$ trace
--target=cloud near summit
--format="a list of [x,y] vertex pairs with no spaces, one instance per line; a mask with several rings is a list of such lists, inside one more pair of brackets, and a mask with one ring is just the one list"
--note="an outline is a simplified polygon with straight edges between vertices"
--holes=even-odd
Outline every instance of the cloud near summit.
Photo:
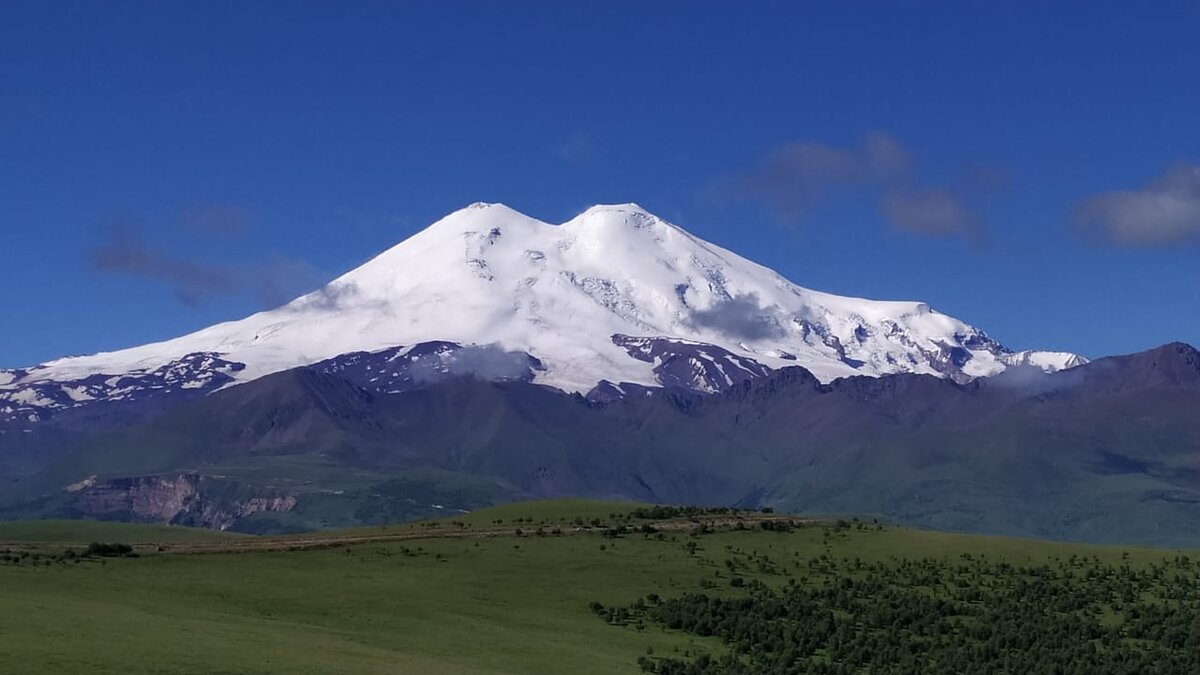
[[757,293],[748,293],[719,300],[710,307],[702,310],[693,310],[688,321],[697,328],[707,328],[737,339],[756,340],[781,336],[785,332],[768,309],[763,307]]
[[[191,307],[199,306],[214,298],[243,294],[253,295],[263,307],[274,307],[317,285],[324,275],[307,261],[276,254],[252,263],[221,262],[194,253],[181,246],[169,249],[149,241],[146,235],[149,229],[136,220],[127,218],[113,221],[98,229],[98,237],[84,252],[84,262],[94,273],[129,277],[164,286],[180,304]],[[212,211],[200,214],[191,219],[182,216],[173,228],[176,232],[191,232],[203,238],[237,236],[241,233],[242,220],[231,211]],[[154,230],[173,229],[170,223],[157,225]]]
[[867,197],[878,202],[884,218],[897,230],[937,236],[962,236],[975,243],[982,237],[984,220],[967,203],[968,195],[955,188],[920,185],[916,179],[910,150],[897,139],[882,131],[866,133],[858,145],[842,147],[811,140],[788,142],[773,149],[753,168],[723,181],[718,190],[720,196],[728,200],[761,202],[783,222],[802,220],[824,201]]

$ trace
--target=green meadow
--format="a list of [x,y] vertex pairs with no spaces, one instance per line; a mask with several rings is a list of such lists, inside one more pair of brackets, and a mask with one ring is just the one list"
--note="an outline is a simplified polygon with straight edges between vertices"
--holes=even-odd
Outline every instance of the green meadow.
[[[1181,552],[1146,549],[1124,549],[940,533],[857,523],[812,522],[786,531],[765,531],[762,514],[649,520],[628,516],[634,505],[583,501],[513,504],[430,522],[272,538],[236,536],[183,528],[77,521],[0,524],[0,672],[293,673],[637,673],[639,657],[652,653],[685,659],[727,650],[720,640],[652,625],[612,625],[596,616],[593,603],[621,607],[651,593],[667,597],[702,591],[719,597],[743,592],[729,584],[727,559],[773,559],[796,565],[821,557],[875,561],[973,556],[1020,565],[1037,565],[1074,556],[1136,567],[1154,565]],[[133,543],[137,557],[77,557],[92,541]],[[737,576],[781,588],[793,574],[742,565]]]

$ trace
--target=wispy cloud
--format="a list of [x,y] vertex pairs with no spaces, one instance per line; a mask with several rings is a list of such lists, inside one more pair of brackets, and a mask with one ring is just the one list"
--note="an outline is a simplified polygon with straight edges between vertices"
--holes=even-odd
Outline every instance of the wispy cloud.
[[[183,254],[152,243],[146,236],[147,226],[135,220],[124,219],[108,223],[99,229],[97,239],[84,253],[85,262],[93,272],[137,278],[164,285],[179,302],[187,306],[197,306],[218,297],[250,293],[265,307],[277,306],[321,282],[321,273],[307,261],[280,255],[273,255],[264,260],[249,264],[222,263]],[[232,219],[210,215],[195,221],[181,217],[177,223],[167,226],[203,235],[241,236],[241,220],[236,221],[239,229],[232,229]]]
[[724,187],[731,197],[764,201],[781,219],[803,218],[815,204],[838,191],[867,183],[871,178],[897,170],[905,171],[907,160],[904,148],[884,134],[874,134],[861,147],[844,148],[813,141],[788,142],[774,149],[754,168],[731,179]]
[[1077,208],[1073,224],[1080,233],[1122,246],[1141,247],[1165,247],[1200,241],[1200,164],[1181,164],[1170,168],[1140,189],[1115,191],[1098,194],[1083,201]]
[[184,228],[196,233],[204,235],[218,235],[232,237],[242,236],[247,229],[248,215],[244,210],[234,206],[209,204],[190,207],[180,212],[179,217],[179,224]]
[[983,237],[983,224],[979,217],[963,205],[962,201],[946,189],[929,189],[916,191],[896,190],[888,192],[881,201],[882,211],[896,228],[906,231],[931,235],[964,236],[976,244]]
[[757,340],[783,335],[784,330],[777,322],[772,313],[763,307],[757,294],[750,293],[720,300],[707,309],[693,311],[688,319],[696,327],[711,329],[737,339]]
[[181,303],[191,306],[198,305],[205,297],[229,293],[236,289],[237,283],[229,271],[213,266],[172,256],[147,244],[134,226],[128,223],[115,223],[104,228],[101,241],[85,252],[86,261],[94,271],[137,277],[166,284]]
[[[296,298],[300,294],[310,290],[328,280],[323,272],[308,261],[276,253],[270,256],[265,260],[251,265],[234,268],[243,292],[252,292],[261,306],[268,308],[276,307]],[[342,300],[353,294],[344,294]]]
[[774,149],[754,168],[722,182],[717,191],[726,199],[758,201],[766,205],[782,222],[802,221],[826,200],[868,198],[878,202],[881,212],[890,224],[900,230],[934,236],[961,236],[976,244],[984,236],[984,219],[970,206],[971,196],[982,191],[977,184],[983,171],[994,181],[999,172],[974,167],[965,170],[955,186],[922,186],[916,178],[911,152],[902,142],[882,131],[868,132],[856,146],[841,147],[810,140],[789,142]]
[[[379,316],[391,316],[393,309],[386,299],[378,297],[367,297],[356,283],[349,281],[334,281],[300,297],[297,302],[288,305],[289,309],[299,311],[319,310],[329,312],[335,312],[353,306],[373,312]],[[292,299],[294,293],[280,301],[268,303],[272,306],[280,305],[283,301]],[[306,274],[305,278],[311,278],[312,274]]]
[[444,360],[419,360],[411,364],[409,374],[414,380],[427,383],[440,381],[450,377],[469,377],[489,381],[512,380],[527,380],[531,375],[531,369],[534,363],[526,353],[517,351],[507,351],[497,344],[468,345],[454,351]]
[[577,131],[564,138],[554,146],[553,153],[559,160],[573,164],[579,163],[589,160],[596,154],[598,147],[594,138],[590,135],[581,131]]
[[873,178],[886,181],[904,179],[908,176],[911,169],[911,159],[908,149],[897,140],[885,132],[877,131],[867,133],[863,141],[861,151],[865,160],[865,166]]

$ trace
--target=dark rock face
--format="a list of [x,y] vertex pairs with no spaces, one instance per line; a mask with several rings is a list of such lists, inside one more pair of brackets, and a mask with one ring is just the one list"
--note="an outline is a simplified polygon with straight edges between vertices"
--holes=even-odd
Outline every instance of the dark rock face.
[[608,403],[634,397],[642,397],[652,395],[655,389],[643,385],[627,382],[613,383],[603,379],[585,395],[586,400],[597,403]]
[[863,365],[861,361],[847,357],[844,346],[838,337],[831,334],[823,324],[815,324],[805,319],[797,319],[796,324],[801,328],[801,337],[807,344],[822,344],[835,351],[842,362],[856,368]]
[[314,364],[308,368],[320,373],[334,375],[369,390],[385,393],[400,393],[455,377],[470,377],[487,381],[499,381],[533,382],[536,372],[544,370],[544,365],[536,358],[524,352],[504,350],[494,345],[468,346],[446,341],[430,341],[409,347],[399,346],[376,352],[356,352],[345,354]]
[[[223,359],[220,354],[196,352],[151,370],[136,371],[119,375],[97,374],[73,380],[33,381],[23,384],[32,372],[24,370],[0,370],[0,383],[9,387],[0,391],[0,431],[27,429],[67,413],[86,424],[103,415],[115,425],[139,420],[148,412],[156,412],[212,392],[234,381],[234,374],[245,369],[244,364]],[[456,377],[472,377],[480,380],[529,382],[545,367],[537,358],[520,351],[506,351],[494,345],[463,345],[446,341],[432,341],[410,346],[399,346],[376,352],[351,352],[306,367],[315,372],[335,375],[360,387],[376,392],[397,393]]]
[[0,427],[40,422],[67,411],[99,406],[137,403],[151,399],[169,398],[182,401],[213,391],[233,381],[233,374],[244,369],[244,364],[226,360],[216,353],[195,352],[151,370],[136,371],[119,375],[97,374],[75,380],[59,381],[32,381],[23,386],[21,382],[31,374],[26,371],[3,371],[0,375],[7,377],[11,388],[0,390]]
[[1200,383],[1200,351],[1185,343],[1173,342],[1151,350],[1129,355],[1099,359],[1088,365],[1093,367],[1080,371],[1076,377],[1093,378],[1104,376],[1120,381],[1113,383],[1125,387],[1150,386],[1192,387]]
[[153,522],[203,527],[225,530],[238,520],[259,512],[288,512],[296,506],[296,497],[271,490],[259,490],[235,483],[217,480],[195,473],[181,473],[169,475],[128,477],[98,482],[93,478],[68,486],[67,511],[83,517],[140,522]]
[[[69,439],[36,433],[0,435],[0,496],[0,517],[33,517],[28,502],[48,494],[70,497],[68,515],[188,520],[220,527],[245,509],[284,510],[288,493],[249,488],[267,476],[275,483],[320,491],[331,472],[381,478],[412,470],[437,470],[452,484],[466,477],[496,482],[505,496],[614,498],[673,503],[765,505],[783,510],[884,516],[936,528],[1114,543],[1195,546],[1200,542],[1200,475],[1195,462],[1200,432],[1200,353],[1181,343],[1025,380],[983,380],[962,384],[929,375],[859,376],[823,384],[800,366],[758,371],[695,344],[629,337],[622,344],[650,363],[702,361],[748,371],[745,378],[710,394],[679,386],[656,388],[601,382],[587,398],[529,384],[524,376],[501,382],[458,376],[448,357],[459,353],[456,344],[438,343],[327,362],[328,369],[292,369],[214,393],[119,430],[80,431]],[[426,384],[399,366],[426,359],[446,368]],[[51,458],[43,464],[28,463],[18,483],[10,467],[16,450],[24,457]],[[144,477],[133,482],[79,480],[92,475]],[[414,387],[393,392],[379,383],[408,378]],[[387,501],[395,506],[414,498],[406,486]],[[229,467],[241,467],[247,476],[215,479]],[[714,380],[673,380],[681,385]]]
[[771,369],[749,358],[737,355],[721,347],[709,344],[661,337],[635,337],[617,334],[612,336],[613,343],[624,348],[630,356],[642,361],[656,364],[653,370],[657,380],[663,387],[708,393],[725,390],[748,380],[765,377],[770,373]]

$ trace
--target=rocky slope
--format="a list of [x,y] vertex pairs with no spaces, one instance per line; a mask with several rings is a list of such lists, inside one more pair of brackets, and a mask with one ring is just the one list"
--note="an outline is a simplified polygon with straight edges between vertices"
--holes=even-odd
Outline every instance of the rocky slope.
[[[240,483],[250,497],[296,496],[293,510],[238,517],[238,528],[298,523],[311,527],[374,522],[516,498],[578,496],[658,502],[775,507],[787,511],[873,515],[936,528],[1113,543],[1200,546],[1200,473],[1195,462],[1200,433],[1200,352],[1179,343],[1137,354],[1103,359],[1053,375],[1024,372],[962,383],[922,373],[849,377],[825,383],[802,367],[776,369],[710,394],[663,388],[627,389],[622,396],[572,396],[519,378],[494,383],[451,375],[418,387],[379,385],[406,375],[362,379],[371,370],[333,369],[326,363],[277,373],[203,397],[121,429],[44,437],[35,432],[0,438],[0,517],[70,513],[81,504],[73,491],[165,518],[182,502],[170,489],[153,499],[135,496],[162,476],[201,475]],[[53,458],[35,469],[10,465],[17,440],[29,454]],[[638,341],[627,345],[670,365],[673,346]],[[418,480],[389,480],[416,471],[427,472]],[[85,491],[77,486],[100,475]]]

